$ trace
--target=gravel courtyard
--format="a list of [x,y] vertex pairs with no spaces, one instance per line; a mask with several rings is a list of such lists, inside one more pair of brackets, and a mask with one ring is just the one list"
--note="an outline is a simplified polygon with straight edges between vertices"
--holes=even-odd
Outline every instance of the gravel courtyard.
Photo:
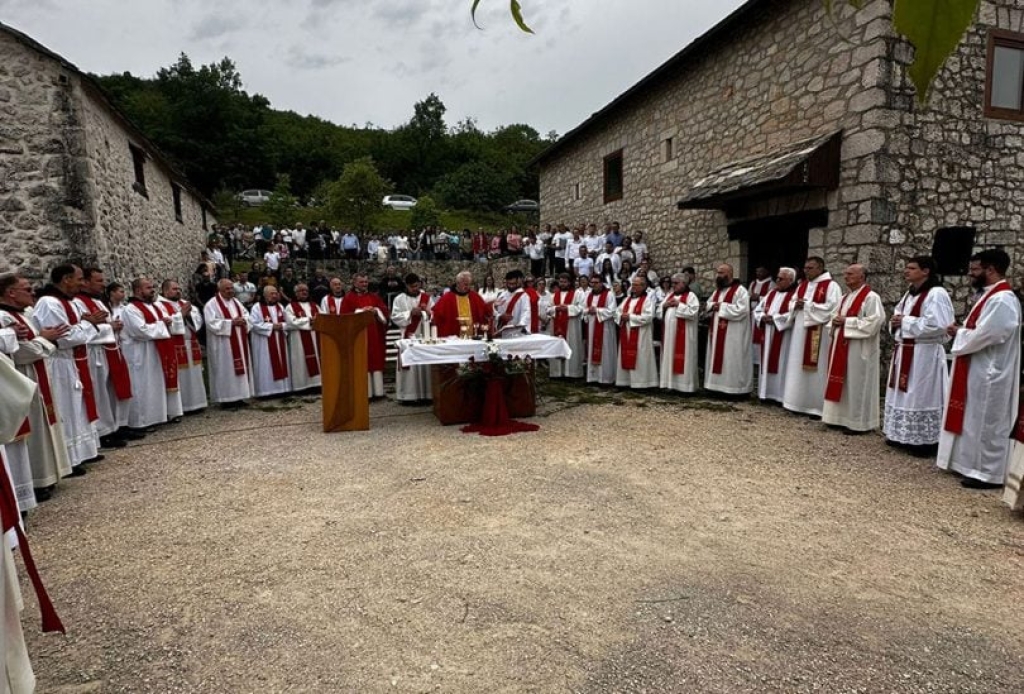
[[1021,692],[1024,670],[1024,519],[1000,505],[998,493],[963,491],[955,478],[885,446],[880,436],[848,437],[774,408],[581,391],[581,402],[566,404],[551,396],[542,404],[539,432],[492,439],[437,425],[428,408],[401,407],[392,401],[371,405],[371,431],[329,435],[320,433],[318,400],[272,401],[238,413],[212,410],[169,427],[93,466],[85,478],[67,481],[31,518],[30,535],[45,580],[68,629],[67,637],[39,634],[34,598],[27,589],[24,622],[41,692],[972,692]]

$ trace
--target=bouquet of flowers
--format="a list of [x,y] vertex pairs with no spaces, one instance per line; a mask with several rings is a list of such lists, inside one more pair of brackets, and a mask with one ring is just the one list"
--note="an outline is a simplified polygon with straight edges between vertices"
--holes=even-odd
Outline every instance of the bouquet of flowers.
[[482,378],[501,378],[529,373],[531,372],[533,361],[529,355],[522,357],[510,355],[502,357],[498,343],[488,342],[484,359],[478,360],[471,356],[468,362],[458,365],[457,376],[458,380],[468,380]]

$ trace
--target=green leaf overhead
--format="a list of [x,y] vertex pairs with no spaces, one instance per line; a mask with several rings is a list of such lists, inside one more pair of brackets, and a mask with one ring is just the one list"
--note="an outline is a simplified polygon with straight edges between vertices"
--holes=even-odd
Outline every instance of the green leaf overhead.
[[893,20],[895,30],[909,39],[916,49],[914,61],[909,70],[909,75],[917,89],[919,102],[925,102],[930,85],[943,64],[956,48],[973,19],[978,6],[979,0],[896,0],[894,9]]
[[527,33],[534,33],[532,29],[528,26],[526,24],[523,18],[520,4],[518,0],[511,0],[510,8],[513,19],[521,30]]

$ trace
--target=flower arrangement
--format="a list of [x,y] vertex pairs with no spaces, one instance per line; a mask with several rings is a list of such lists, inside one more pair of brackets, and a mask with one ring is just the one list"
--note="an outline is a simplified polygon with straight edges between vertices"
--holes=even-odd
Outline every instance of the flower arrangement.
[[493,342],[487,342],[484,359],[478,360],[471,356],[468,361],[459,365],[457,371],[457,379],[466,380],[481,378],[500,378],[531,373],[534,360],[528,355],[524,357],[509,355],[502,357],[499,345]]

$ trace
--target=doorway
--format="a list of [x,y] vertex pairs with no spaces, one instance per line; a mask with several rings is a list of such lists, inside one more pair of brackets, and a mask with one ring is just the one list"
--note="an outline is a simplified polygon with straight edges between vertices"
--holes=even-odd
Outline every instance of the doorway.
[[743,242],[746,250],[746,261],[743,275],[748,282],[753,278],[755,269],[762,265],[768,268],[773,277],[779,268],[785,266],[796,268],[799,275],[807,256],[809,229],[827,227],[828,221],[828,210],[822,209],[743,221],[728,225],[729,239]]

